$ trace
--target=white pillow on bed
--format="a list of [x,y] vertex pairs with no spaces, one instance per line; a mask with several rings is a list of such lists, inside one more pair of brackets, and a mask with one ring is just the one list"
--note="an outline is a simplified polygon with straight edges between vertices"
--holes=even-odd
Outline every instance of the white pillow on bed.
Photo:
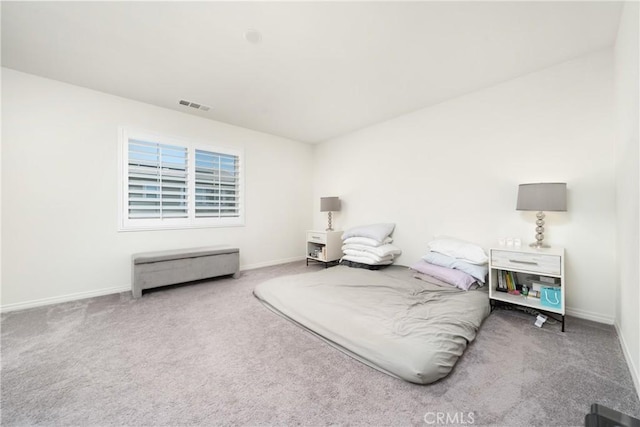
[[369,259],[373,262],[384,262],[393,260],[393,255],[379,256],[375,254],[358,250],[349,249],[344,250],[345,255],[361,257]]
[[342,251],[350,250],[354,250],[371,253],[376,255],[380,257],[391,255],[399,255],[402,253],[401,249],[393,245],[389,244],[385,244],[377,247],[373,247],[359,244],[350,243],[342,246]]
[[376,224],[354,227],[348,230],[343,233],[342,238],[344,240],[351,237],[365,237],[373,239],[379,242],[383,242],[385,238],[389,236],[393,231],[395,227],[395,223],[379,223],[381,224]]
[[365,245],[373,247],[377,247],[388,243],[392,243],[393,239],[390,237],[385,238],[382,242],[377,240],[366,237],[351,237],[344,239],[343,244],[354,244]]
[[446,237],[440,237],[428,243],[429,249],[432,251],[441,253],[448,256],[464,260],[472,264],[482,265],[488,263],[488,258],[483,248],[475,244],[454,238]]

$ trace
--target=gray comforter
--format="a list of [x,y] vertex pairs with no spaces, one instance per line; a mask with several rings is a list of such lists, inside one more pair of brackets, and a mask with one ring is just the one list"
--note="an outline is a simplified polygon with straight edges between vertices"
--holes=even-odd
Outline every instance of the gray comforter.
[[462,291],[452,287],[435,285],[413,277],[411,271],[404,267],[391,267],[378,271],[339,266],[315,272],[272,279],[257,286],[254,293],[267,307],[311,331],[346,353],[379,370],[414,383],[427,384],[445,377],[452,369],[490,311],[487,292],[483,288],[473,291]]

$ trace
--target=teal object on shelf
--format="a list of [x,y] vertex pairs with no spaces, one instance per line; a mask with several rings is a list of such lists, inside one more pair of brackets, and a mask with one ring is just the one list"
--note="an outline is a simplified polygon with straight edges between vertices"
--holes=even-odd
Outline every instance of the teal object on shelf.
[[558,309],[560,309],[562,301],[562,296],[560,287],[541,287],[541,296],[540,301],[542,306]]

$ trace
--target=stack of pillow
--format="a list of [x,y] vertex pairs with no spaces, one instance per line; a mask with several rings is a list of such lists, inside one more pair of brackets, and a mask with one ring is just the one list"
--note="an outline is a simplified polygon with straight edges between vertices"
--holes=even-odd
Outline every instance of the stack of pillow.
[[402,251],[397,247],[391,244],[393,240],[390,236],[394,229],[395,224],[391,223],[384,223],[355,227],[345,231],[342,237],[343,241],[342,250],[344,254],[342,261],[346,261],[358,264],[364,264],[368,266],[384,266],[392,264],[395,256],[400,255]]
[[429,252],[417,263],[409,267],[416,272],[414,277],[431,282],[435,280],[441,284],[451,285],[464,290],[468,290],[485,284],[488,272],[488,258],[483,248],[475,244],[461,240],[448,237],[441,237],[429,242]]

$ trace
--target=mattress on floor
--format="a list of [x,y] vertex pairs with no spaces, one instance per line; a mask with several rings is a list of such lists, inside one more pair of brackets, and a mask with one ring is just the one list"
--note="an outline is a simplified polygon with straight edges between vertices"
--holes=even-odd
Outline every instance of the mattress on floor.
[[316,272],[280,277],[258,284],[253,294],[270,309],[314,333],[342,351],[381,371],[414,383],[427,384],[443,378],[451,371],[469,343],[474,339],[479,328],[490,311],[486,287],[471,291],[464,291],[451,287],[438,286],[413,277],[412,271],[405,267],[394,266],[378,271],[338,266]]

